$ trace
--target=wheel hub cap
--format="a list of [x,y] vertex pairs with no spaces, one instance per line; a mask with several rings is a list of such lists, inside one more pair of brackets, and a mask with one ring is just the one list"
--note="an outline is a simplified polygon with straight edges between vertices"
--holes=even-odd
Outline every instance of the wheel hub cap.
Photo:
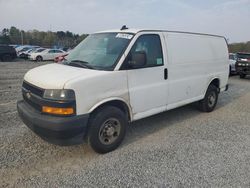
[[110,118],[106,120],[102,125],[99,132],[99,139],[101,143],[107,145],[111,144],[116,141],[116,140],[120,134],[121,126],[121,125],[118,119],[112,118]]
[[211,93],[211,94],[208,98],[208,105],[211,107],[213,107],[215,103],[216,99],[215,93]]
[[110,127],[110,126],[106,128],[105,127],[105,132],[107,136],[112,136],[113,135],[115,131],[114,127]]

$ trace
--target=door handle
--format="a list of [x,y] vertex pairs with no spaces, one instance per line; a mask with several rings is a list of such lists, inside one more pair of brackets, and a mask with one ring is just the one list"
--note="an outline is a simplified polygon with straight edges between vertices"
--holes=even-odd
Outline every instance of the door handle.
[[166,67],[164,70],[164,79],[167,80],[168,78],[168,69]]

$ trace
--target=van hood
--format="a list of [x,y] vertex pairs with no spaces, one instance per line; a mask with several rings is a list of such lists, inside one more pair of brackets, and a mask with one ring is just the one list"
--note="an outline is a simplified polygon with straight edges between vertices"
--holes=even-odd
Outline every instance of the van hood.
[[45,89],[63,89],[66,82],[70,80],[80,76],[83,77],[87,77],[102,74],[103,71],[94,70],[88,69],[69,66],[66,65],[53,63],[54,64],[50,64],[42,66],[32,69],[25,74],[24,79],[26,81],[38,87]]

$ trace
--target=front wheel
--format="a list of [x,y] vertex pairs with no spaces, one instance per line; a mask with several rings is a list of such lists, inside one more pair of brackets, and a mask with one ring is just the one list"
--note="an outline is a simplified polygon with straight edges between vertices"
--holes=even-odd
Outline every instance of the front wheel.
[[204,112],[209,112],[213,111],[216,106],[218,98],[218,88],[216,86],[212,85],[211,84],[208,88],[206,93],[204,99],[203,99],[197,103],[199,103],[198,106],[199,104],[199,109]]
[[37,56],[36,59],[37,62],[39,62],[43,61],[43,58],[41,56]]
[[126,131],[128,122],[125,114],[118,108],[111,106],[106,106],[96,111],[90,118],[88,136],[88,141],[89,145],[93,148],[93,150],[99,153],[106,153],[114,150],[120,145],[123,140],[125,136]]

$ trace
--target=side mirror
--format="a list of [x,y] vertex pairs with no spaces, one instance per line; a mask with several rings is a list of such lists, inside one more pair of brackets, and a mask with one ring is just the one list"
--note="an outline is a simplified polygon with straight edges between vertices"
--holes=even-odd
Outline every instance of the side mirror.
[[131,57],[129,61],[128,62],[129,66],[132,68],[138,68],[142,67],[146,65],[146,55],[145,51],[137,51],[139,52],[135,52],[131,54]]

